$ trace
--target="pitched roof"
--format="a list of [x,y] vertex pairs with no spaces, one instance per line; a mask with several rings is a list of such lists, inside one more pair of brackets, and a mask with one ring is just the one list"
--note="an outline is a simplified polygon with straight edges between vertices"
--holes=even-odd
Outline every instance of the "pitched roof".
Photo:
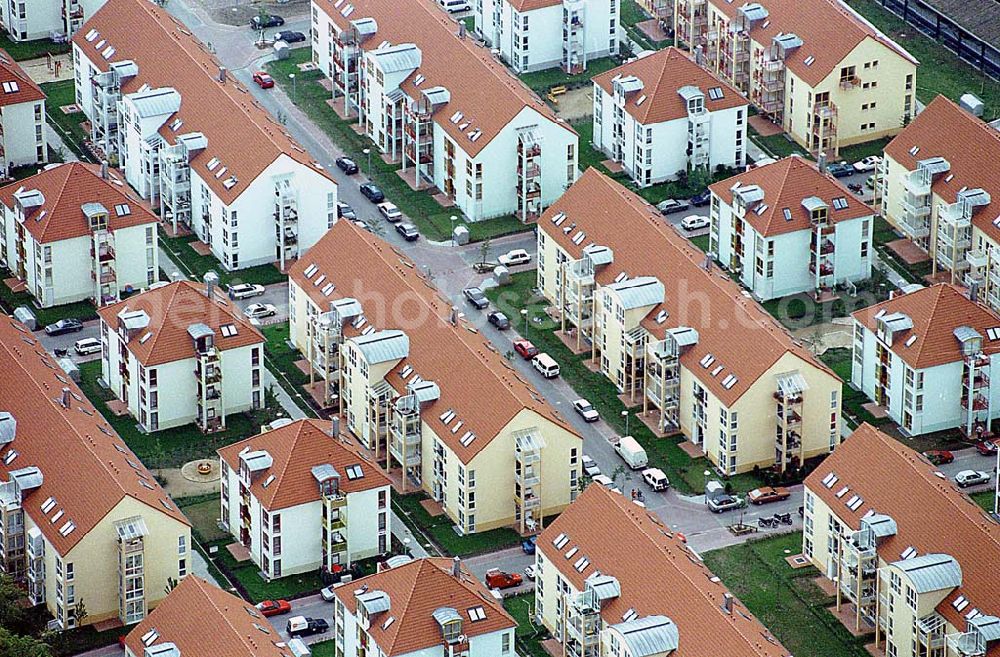
[[[454,326],[449,322],[453,305],[438,294],[431,284],[418,273],[409,260],[387,243],[348,222],[339,221],[290,269],[289,277],[325,312],[336,299],[349,298],[360,300],[367,325],[382,330],[400,328],[409,338],[409,355],[400,361],[386,377],[386,381],[400,394],[406,394],[408,381],[417,377],[437,383],[441,397],[424,405],[422,415],[429,426],[463,462],[467,463],[487,445],[522,410],[528,409],[573,433],[573,429],[507,361],[491,344],[460,319]],[[359,335],[359,330],[348,324],[344,333],[350,337]],[[441,419],[449,409],[456,415],[446,423]],[[466,444],[462,444],[466,431],[477,436]]]
[[563,0],[505,0],[516,12],[521,13],[561,5]]
[[[421,51],[421,64],[401,85],[401,89],[412,98],[419,99],[423,91],[438,86],[448,88],[450,100],[434,113],[434,119],[464,152],[474,157],[526,107],[530,107],[543,117],[572,132],[572,128],[484,48],[470,38],[458,38],[456,22],[435,3],[418,0],[354,0],[347,18],[339,7],[342,3],[332,0],[316,0],[315,5],[343,30],[359,19],[372,18],[377,22],[377,32],[362,44],[369,51],[385,41],[395,45],[413,42]],[[477,129],[482,133],[473,141],[470,137]],[[459,112],[463,115],[459,121],[449,120]]]
[[[747,210],[745,217],[757,233],[767,237],[802,230],[813,230],[809,211],[803,205],[804,200],[811,197],[820,198],[828,207],[828,216],[831,223],[871,216],[875,213],[871,208],[859,200],[832,175],[818,172],[816,164],[794,155],[715,183],[710,186],[711,191],[729,205],[733,204],[733,187],[756,185],[764,191],[763,199]],[[846,206],[841,209],[834,205],[834,199],[842,199]]]
[[[816,86],[841,65],[842,60],[866,39],[874,39],[902,57],[916,64],[917,60],[848,5],[840,0],[813,0],[807,3],[788,0],[754,0],[767,10],[767,18],[762,22],[755,23],[750,32],[750,38],[769,46],[776,35],[792,33],[802,39],[803,45],[790,53],[785,60],[786,67],[810,86]],[[748,3],[731,3],[726,0],[710,0],[713,6],[731,19],[739,13],[739,8]],[[858,75],[863,77],[864,71],[858,71]]]
[[[688,325],[698,331],[698,342],[682,354],[681,363],[693,373],[705,372],[698,380],[727,406],[734,402],[786,353],[793,353],[806,364],[836,376],[803,346],[795,342],[785,329],[721,270],[708,271],[703,267],[706,256],[665,222],[659,212],[640,197],[593,169],[589,169],[539,218],[538,226],[574,258],[579,258],[590,243],[611,248],[614,262],[597,270],[594,278],[600,286],[609,286],[624,272],[629,278],[654,275],[665,287],[665,302],[652,308],[641,324],[658,339],[662,339],[667,329]],[[709,356],[713,357],[711,370],[698,363]],[[559,227],[552,222],[560,212],[566,215]],[[723,369],[711,376],[720,365]]]
[[[995,240],[1000,242],[1000,228],[995,221],[1000,218],[1000,169],[995,164],[1000,161],[1000,132],[964,110],[944,96],[939,95],[902,130],[885,148],[885,154],[908,171],[917,170],[917,161],[942,156],[951,165],[946,175],[936,176],[932,186],[933,191],[948,203],[955,202],[959,191],[965,188],[982,188],[990,194],[992,203],[979,209],[973,216],[974,225]],[[942,130],[940,126],[947,126],[947,130]]]
[[[334,588],[336,595],[352,614],[357,615],[357,591],[366,586],[366,592],[383,591],[389,596],[389,610],[373,618],[368,631],[383,654],[389,657],[407,654],[443,644],[441,629],[432,614],[441,607],[451,607],[462,616],[462,633],[468,637],[478,636],[514,627],[516,623],[482,583],[463,568],[459,578],[451,574],[452,562],[448,559],[424,557]],[[478,621],[471,620],[467,611],[476,607],[483,607],[485,618]],[[396,620],[386,627],[385,622],[390,616]]]
[[[977,609],[984,614],[1000,616],[1000,572],[995,567],[1000,559],[1000,525],[915,451],[865,423],[839,446],[805,481],[805,486],[816,495],[843,521],[854,529],[860,529],[860,519],[872,511],[890,516],[897,525],[896,534],[881,539],[876,550],[886,562],[898,562],[907,548],[912,547],[921,555],[934,553],[951,555],[961,567],[962,585],[940,603],[936,609],[950,622],[964,632],[966,617],[950,604],[961,594],[971,602],[965,613]],[[845,503],[855,495],[863,499],[862,504],[852,511]],[[822,482],[832,472],[838,478],[829,489]],[[987,654],[1000,656],[1000,644]],[[846,486],[850,491],[837,498],[837,493]]]
[[[98,313],[114,332],[118,330],[120,312],[144,311],[149,318],[149,324],[127,343],[129,351],[142,365],[151,366],[196,357],[194,343],[188,331],[193,324],[203,324],[213,331],[215,348],[226,350],[264,342],[264,338],[260,331],[250,323],[239,309],[217,293],[209,301],[203,286],[189,281],[177,281],[98,309]],[[222,331],[222,326],[233,325],[237,333],[227,336]],[[147,332],[151,334],[149,338],[144,337]]]
[[[12,414],[16,422],[16,437],[6,448],[0,447],[0,476],[26,467],[37,467],[42,471],[43,482],[40,488],[27,492],[23,504],[27,513],[58,552],[63,555],[79,542],[126,497],[131,497],[182,523],[188,523],[149,472],[70,379],[24,326],[5,315],[0,320],[0,410]],[[68,389],[68,408],[61,404],[64,389]],[[50,498],[56,502],[44,512],[41,507]],[[70,520],[76,528],[63,535]]]
[[[38,190],[44,198],[44,204],[33,208],[23,225],[38,243],[48,243],[90,235],[91,229],[81,207],[87,203],[101,203],[108,212],[109,229],[113,231],[138,225],[155,223],[157,218],[140,198],[111,171],[107,180],[101,177],[100,166],[71,162],[43,170],[32,176],[0,188],[0,202],[12,210],[16,203],[15,194],[22,191]],[[119,210],[129,213],[120,217]]]
[[[219,81],[220,64],[180,21],[155,4],[144,0],[109,0],[75,34],[72,41],[95,66],[106,72],[111,63],[131,60],[138,66],[138,75],[122,82],[122,94],[137,92],[146,85],[151,88],[175,88],[181,95],[181,109],[168,118],[159,133],[169,143],[176,143],[178,135],[199,132],[207,138],[207,147],[194,153],[190,161],[191,167],[223,202],[230,204],[273,162],[283,153],[321,175],[330,176],[249,93],[244,86],[228,74],[224,83]],[[210,171],[206,165],[214,159],[222,163]],[[237,183],[227,187],[227,181],[233,175]],[[176,130],[170,128],[178,120],[183,121]]]
[[[677,92],[684,86],[696,86],[705,96],[705,108],[710,112],[748,105],[748,101],[736,90],[709,71],[695,63],[691,57],[677,48],[670,47],[636,59],[592,78],[593,82],[609,94],[614,94],[614,81],[620,77],[634,76],[643,82],[643,89],[634,93],[625,101],[624,109],[642,124],[647,125],[687,118],[687,103]],[[718,88],[723,95],[717,99],[710,96],[709,90]]]
[[[725,586],[716,579],[693,550],[687,547],[680,536],[670,531],[658,517],[603,486],[592,484],[538,537],[537,547],[578,592],[585,590],[585,580],[596,573],[617,578],[621,593],[602,604],[601,615],[608,625],[621,623],[630,609],[641,617],[660,615],[670,618],[679,630],[679,657],[750,656],[780,657],[788,653],[759,621],[734,600],[737,613],[727,614],[723,608]],[[576,566],[584,557],[589,562],[581,571]],[[627,556],[623,554],[623,546],[627,546]]]
[[911,319],[913,327],[893,336],[891,350],[915,370],[963,360],[960,343],[953,332],[960,327],[971,327],[983,337],[982,349],[985,354],[1000,353],[1000,340],[989,339],[988,330],[1000,331],[1000,316],[981,305],[972,301],[956,287],[945,282],[905,294],[899,293],[891,299],[854,312],[851,316],[874,333],[877,329],[877,317],[881,314],[902,313]]
[[[387,476],[375,466],[349,441],[331,438],[328,426],[324,427],[318,421],[305,419],[280,427],[221,448],[217,452],[230,468],[238,472],[240,468],[240,453],[248,449],[252,451],[265,450],[273,459],[272,465],[256,477],[250,487],[250,491],[267,510],[288,508],[320,499],[318,484],[312,473],[312,467],[329,464],[341,475],[339,489],[349,494],[392,484]],[[346,477],[347,467],[359,464],[364,475],[360,478]],[[269,484],[263,485],[273,476]]]
[[126,636],[126,645],[134,655],[144,655],[146,646],[142,640],[149,632],[155,632],[155,637],[150,641],[149,646],[158,646],[169,642],[175,644],[182,657],[193,657],[210,654],[220,657],[292,657],[292,653],[267,620],[249,603],[193,575],[187,575],[156,608]]
[[14,59],[4,50],[0,48],[0,107],[28,102],[34,102],[45,99],[46,97],[40,86],[31,79]]

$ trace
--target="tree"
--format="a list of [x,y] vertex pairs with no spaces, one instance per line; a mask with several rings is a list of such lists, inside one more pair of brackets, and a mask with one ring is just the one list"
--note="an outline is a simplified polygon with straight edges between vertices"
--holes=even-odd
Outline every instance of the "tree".
[[[612,473],[610,478],[616,487],[623,487],[626,482],[631,480],[632,476],[630,471],[623,465],[619,465]],[[621,479],[621,485],[618,484],[619,476]]]
[[23,621],[24,615],[24,610],[20,603],[24,595],[21,589],[17,587],[13,579],[9,576],[4,574],[0,574],[0,627],[5,628],[11,628]]
[[0,624],[0,657],[52,657],[51,651],[48,645],[43,642],[31,637],[16,635],[12,633]]
[[83,626],[88,616],[84,600],[82,597],[78,599],[73,612],[77,627]]
[[485,264],[489,255],[491,244],[491,239],[487,239],[481,242],[479,250],[480,260],[480,264],[486,265]]

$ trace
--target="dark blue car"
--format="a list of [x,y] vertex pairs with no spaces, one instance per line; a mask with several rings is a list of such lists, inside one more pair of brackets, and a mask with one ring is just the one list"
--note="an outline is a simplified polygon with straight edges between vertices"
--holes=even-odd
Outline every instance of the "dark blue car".
[[706,189],[705,190],[689,199],[689,202],[692,206],[699,207],[707,205],[709,203],[711,198],[711,194],[710,190]]
[[535,554],[536,548],[537,535],[523,540],[521,545],[522,549],[525,554],[531,555]]

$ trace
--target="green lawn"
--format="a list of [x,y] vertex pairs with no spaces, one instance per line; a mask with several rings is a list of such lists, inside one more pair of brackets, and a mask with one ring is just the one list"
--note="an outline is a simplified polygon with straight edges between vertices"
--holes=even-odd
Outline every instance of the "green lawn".
[[988,490],[972,494],[970,497],[980,506],[989,513],[992,513],[994,509],[995,491],[991,490]]
[[812,155],[803,147],[789,138],[784,133],[765,137],[756,132],[753,128],[750,128],[750,138],[763,150],[771,155],[774,159],[780,159],[795,154],[812,159]]
[[843,160],[851,163],[856,162],[869,156],[875,156],[882,157],[885,147],[891,140],[889,137],[848,146],[843,146],[839,150],[838,160]]
[[201,280],[207,271],[212,271],[219,275],[221,285],[240,283],[248,283],[266,285],[287,282],[287,276],[281,273],[274,264],[266,264],[230,272],[225,270],[217,259],[211,255],[200,255],[191,248],[190,244],[198,241],[197,236],[193,234],[179,237],[168,237],[161,228],[159,232],[160,246],[172,256],[192,279]]
[[71,150],[80,158],[86,161],[92,161],[91,156],[83,149],[82,144],[90,137],[79,124],[86,120],[86,116],[82,111],[66,115],[61,111],[60,107],[76,103],[74,80],[72,78],[55,82],[43,83],[41,87],[47,96],[46,103],[46,111],[49,123],[61,136]]
[[[319,84],[323,77],[321,71],[301,72],[296,65],[310,60],[310,49],[296,49],[288,60],[275,60],[266,65],[278,85],[291,95],[298,107],[350,157],[356,161],[365,173],[370,171],[370,177],[401,210],[411,218],[425,238],[436,241],[450,240],[451,234],[451,216],[458,214],[461,222],[468,226],[473,241],[491,238],[516,232],[525,232],[533,228],[510,217],[502,217],[484,222],[465,223],[459,210],[442,208],[427,192],[415,192],[394,173],[402,166],[387,164],[380,158],[372,141],[365,136],[357,134],[351,127],[352,123],[343,120],[326,104],[331,94]],[[296,87],[293,95],[289,78],[290,73],[296,73]],[[372,150],[370,159],[361,152],[367,148]],[[278,116],[279,123],[286,117]]]
[[869,657],[864,645],[866,638],[853,638],[826,608],[834,599],[821,591],[811,580],[820,574],[815,568],[792,569],[784,560],[788,555],[801,553],[801,533],[790,534],[763,539],[703,554],[706,564],[740,600],[774,635],[795,657]]
[[621,2],[620,15],[620,20],[629,36],[642,47],[649,50],[656,50],[672,44],[667,41],[654,42],[649,40],[636,26],[636,24],[650,19],[650,16],[633,0],[624,0]]
[[218,528],[218,520],[220,512],[220,497],[219,493],[214,493],[195,497],[176,499],[175,502],[192,524],[192,531],[198,541],[202,543],[208,543],[227,539],[229,534]]
[[335,640],[327,640],[309,645],[312,657],[332,657],[336,654],[335,649]]
[[703,235],[690,238],[690,242],[696,246],[702,251],[707,253],[709,248],[710,237],[707,233]]
[[533,72],[521,74],[520,79],[533,90],[543,96],[552,87],[561,85],[571,89],[582,86],[589,86],[592,78],[620,65],[621,61],[614,57],[605,57],[587,61],[586,71],[573,75],[568,75],[559,67]]
[[460,537],[454,530],[454,524],[446,514],[431,516],[419,502],[429,498],[424,492],[393,496],[392,502],[401,518],[414,525],[431,538],[434,544],[446,555],[463,557],[490,552],[519,545],[521,539],[517,532],[509,528],[499,528]]
[[858,284],[854,293],[846,289],[837,290],[838,298],[821,304],[816,302],[809,293],[803,293],[766,301],[762,305],[769,313],[790,329],[798,329],[829,322],[836,318],[847,317],[856,311],[885,300],[893,287],[880,270],[873,270],[871,278]]
[[[6,285],[0,284],[0,307],[9,314],[13,313],[14,309],[20,306],[27,306],[33,311],[37,319],[39,328],[64,318],[75,318],[85,322],[97,318],[96,308],[91,302],[85,301],[48,308],[40,308],[35,305],[33,297],[26,292],[13,293]],[[0,267],[0,277],[5,278],[12,276],[9,270]]]
[[532,620],[534,609],[534,593],[526,593],[505,598],[503,604],[508,613],[514,618],[518,625],[515,631],[515,639],[518,652],[522,657],[550,657],[548,652],[541,646],[541,640],[548,638],[549,634],[545,628],[533,624]]
[[265,364],[275,377],[279,384],[292,398],[301,409],[311,418],[318,415],[300,386],[308,383],[309,377],[295,366],[295,362],[303,358],[299,352],[291,348],[288,343],[290,331],[287,321],[262,327],[262,331],[266,339],[265,348]]
[[886,243],[901,238],[882,216],[876,216],[873,225],[873,242],[876,249],[884,261],[888,263],[898,273],[910,283],[926,283],[923,278],[932,272],[932,265],[929,259],[923,262],[912,265],[905,262],[892,251],[886,247]]
[[[0,48],[4,49],[15,61],[23,61],[43,57],[49,53],[56,55],[70,52],[72,44],[68,43],[57,44],[47,39],[28,41],[12,41],[7,33],[0,33]],[[64,69],[64,73],[71,73],[72,68]]]
[[324,586],[318,570],[267,581],[262,578],[258,566],[251,561],[238,563],[224,546],[232,539],[225,539],[208,545],[218,548],[213,559],[222,571],[238,581],[245,591],[247,599],[258,604],[261,600],[299,597],[306,594],[317,592]]

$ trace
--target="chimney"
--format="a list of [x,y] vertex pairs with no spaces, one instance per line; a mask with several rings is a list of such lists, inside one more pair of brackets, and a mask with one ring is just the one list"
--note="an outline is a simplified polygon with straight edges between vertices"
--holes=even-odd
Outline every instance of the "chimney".
[[703,263],[703,269],[708,272],[711,272],[713,263],[714,254],[710,253],[706,253]]
[[452,575],[456,578],[461,578],[461,561],[460,557],[453,557],[452,570],[451,568]]
[[722,608],[727,614],[732,615],[733,611],[733,607],[734,597],[731,593],[725,592],[723,598],[723,603]]
[[466,25],[463,21],[459,21],[458,26],[458,39],[464,39],[466,35]]
[[334,439],[338,439],[340,434],[340,416],[335,414],[331,418],[331,435]]
[[225,83],[227,80],[227,70],[224,66],[219,66],[218,73],[218,81],[221,83]]
[[818,155],[817,160],[817,168],[821,173],[825,173],[827,169],[827,157],[825,151],[821,151]]
[[203,279],[205,284],[205,294],[209,299],[213,299],[215,286],[219,283],[219,276],[214,271],[210,271],[205,274]]
[[100,173],[102,179],[107,180],[109,176],[109,166],[107,161],[104,160],[101,162]]
[[969,297],[972,302],[978,303],[979,291],[979,281],[975,280],[969,280]]
[[459,311],[457,306],[452,306],[449,320],[452,325],[457,325],[458,319],[458,315]]
[[61,399],[60,401],[63,408],[68,409],[70,408],[71,390],[67,387],[63,387],[61,393]]

